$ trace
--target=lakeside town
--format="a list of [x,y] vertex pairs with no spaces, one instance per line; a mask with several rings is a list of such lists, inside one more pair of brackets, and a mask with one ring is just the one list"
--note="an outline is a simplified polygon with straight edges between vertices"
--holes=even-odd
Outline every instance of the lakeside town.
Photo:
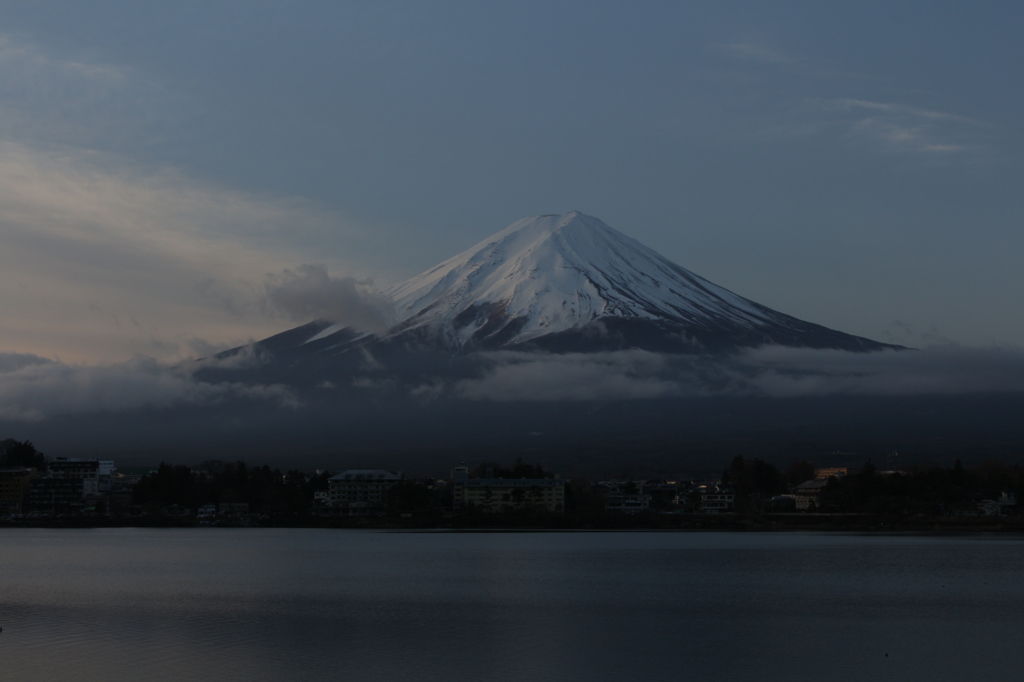
[[869,460],[861,467],[816,467],[812,462],[798,462],[782,469],[756,458],[735,457],[721,472],[682,479],[634,480],[624,475],[609,479],[566,478],[520,460],[508,468],[495,464],[454,464],[448,477],[412,477],[384,469],[317,470],[310,472],[247,466],[244,462],[207,461],[195,467],[162,463],[157,467],[117,467],[113,460],[63,457],[47,458],[30,443],[10,439],[0,442],[0,522],[10,525],[187,525],[244,526],[643,528],[887,527],[971,527],[1024,529],[1018,498],[1024,491],[1024,469],[991,461],[969,469],[960,465],[877,469]]

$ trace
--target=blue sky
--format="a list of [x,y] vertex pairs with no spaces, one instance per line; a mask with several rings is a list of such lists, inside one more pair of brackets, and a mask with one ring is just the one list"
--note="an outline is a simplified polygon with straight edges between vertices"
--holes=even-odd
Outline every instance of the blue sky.
[[640,240],[703,277],[783,312],[855,334],[908,345],[1024,346],[1024,270],[1018,262],[1024,250],[1024,82],[1024,10],[1014,3],[888,2],[833,3],[417,2],[180,2],[9,2],[0,11],[0,350],[79,362],[112,362],[140,355],[171,361],[265,336],[295,324],[266,304],[266,286],[307,264],[323,264],[332,277],[383,288],[426,269],[525,215],[581,210]]

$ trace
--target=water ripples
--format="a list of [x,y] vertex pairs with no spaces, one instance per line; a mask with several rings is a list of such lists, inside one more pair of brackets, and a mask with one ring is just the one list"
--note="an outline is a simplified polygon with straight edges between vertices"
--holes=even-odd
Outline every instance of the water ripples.
[[687,677],[817,680],[821,668],[793,666],[814,652],[826,652],[841,665],[828,671],[828,679],[952,680],[1015,673],[1024,591],[1017,578],[1024,561],[1024,541],[791,534],[401,534],[324,531],[117,530],[88,531],[0,530],[0,658],[3,680],[103,682],[114,680],[426,680],[481,679],[501,681],[664,679]]

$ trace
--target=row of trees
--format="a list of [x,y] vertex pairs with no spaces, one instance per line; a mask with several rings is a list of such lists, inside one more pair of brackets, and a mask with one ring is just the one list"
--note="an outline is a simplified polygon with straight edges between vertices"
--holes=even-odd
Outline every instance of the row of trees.
[[[988,462],[966,469],[958,459],[952,467],[930,466],[909,467],[899,471],[882,473],[869,461],[858,471],[839,478],[832,478],[821,493],[817,508],[822,511],[887,513],[919,513],[931,515],[945,514],[960,509],[972,509],[979,500],[997,498],[1003,493],[1024,497],[1024,470],[1021,466]],[[722,474],[722,483],[734,487],[737,511],[757,511],[766,507],[766,502],[774,496],[791,492],[796,485],[814,478],[814,466],[809,462],[797,462],[783,471],[761,460],[736,457]]]
[[195,468],[182,465],[161,464],[155,472],[142,478],[133,490],[133,502],[148,512],[174,504],[194,509],[205,504],[245,502],[249,504],[251,511],[270,514],[308,512],[316,492],[327,490],[331,472],[306,473],[296,470],[284,471],[268,467],[249,467],[243,462],[208,461]]
[[[245,502],[252,512],[267,514],[304,514],[310,512],[316,492],[328,490],[328,480],[333,474],[327,471],[310,474],[294,470],[285,472],[267,467],[249,467],[243,462],[208,461],[197,467],[161,463],[156,471],[142,478],[133,490],[133,503],[151,514],[174,504],[195,510],[202,505],[212,503]],[[413,515],[419,518],[440,516],[453,507],[450,486],[434,485],[434,479],[399,481],[389,492],[387,511],[389,516]],[[544,478],[550,476],[541,466],[526,464],[519,459],[512,467],[485,462],[472,470],[474,475],[502,478]],[[521,496],[530,491],[515,491]]]
[[[936,515],[972,508],[982,499],[995,499],[1005,492],[1024,500],[1024,467],[990,461],[967,469],[958,459],[952,467],[928,466],[909,467],[897,472],[880,472],[869,462],[859,471],[830,480],[819,496],[817,508],[822,511],[885,513],[917,513]],[[253,512],[271,514],[302,514],[309,511],[316,492],[327,490],[331,472],[306,472],[247,466],[244,462],[207,461],[197,467],[162,463],[155,472],[142,478],[133,490],[133,503],[150,512],[174,504],[194,509],[206,503],[247,502]],[[734,490],[737,512],[766,511],[772,497],[793,491],[795,486],[814,477],[814,464],[801,461],[782,469],[762,460],[735,457],[722,473],[721,482]],[[451,508],[450,491],[426,481],[405,480],[391,491],[388,510],[391,515],[434,515]],[[566,482],[566,511],[570,514],[596,517],[604,514],[604,496],[585,482]],[[0,467],[33,467],[44,471],[48,460],[30,441],[0,440]],[[519,459],[510,467],[488,462],[473,468],[472,474],[479,477],[540,479],[551,475],[540,465],[529,465]],[[672,509],[671,499],[654,499],[654,509]],[[639,492],[635,485],[626,484],[626,492]]]
[[522,458],[517,458],[513,466],[507,468],[498,463],[490,462],[480,464],[470,470],[470,476],[484,478],[519,479],[542,479],[552,477],[551,473],[546,471],[540,464],[534,465],[523,462]]
[[0,440],[0,468],[15,467],[31,467],[40,470],[45,470],[47,461],[45,455],[37,450],[33,444],[28,440],[21,442],[14,439]]
[[974,511],[981,500],[999,498],[1004,492],[1019,497],[1024,493],[1024,470],[1020,466],[991,463],[965,469],[958,459],[952,468],[934,467],[913,468],[893,474],[881,474],[870,462],[860,471],[841,478],[830,479],[821,496],[821,509],[850,512],[889,513],[909,513],[940,515],[960,511]]

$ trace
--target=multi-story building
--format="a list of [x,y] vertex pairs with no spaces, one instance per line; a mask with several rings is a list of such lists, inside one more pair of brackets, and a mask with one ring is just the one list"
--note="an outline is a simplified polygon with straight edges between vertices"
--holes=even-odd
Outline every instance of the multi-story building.
[[456,466],[453,471],[453,508],[457,510],[473,507],[486,512],[502,512],[516,509],[533,508],[559,513],[564,511],[564,482],[561,478],[535,479],[470,478],[468,466]]
[[221,502],[217,507],[217,514],[224,516],[243,516],[250,513],[250,508],[248,503],[242,502]]
[[605,509],[608,511],[631,513],[635,513],[649,511],[651,507],[652,496],[648,494],[634,493],[625,493],[620,491],[616,491],[609,494],[606,498]]
[[22,511],[24,501],[29,491],[31,480],[38,476],[36,469],[24,467],[0,468],[0,513],[18,513]]
[[[115,470],[114,462],[91,459],[61,458],[48,462],[46,476],[35,478],[31,481],[24,507],[39,512],[64,513],[86,509],[103,501],[111,493],[111,476]],[[130,505],[130,491],[128,497],[121,506]]]
[[793,495],[797,510],[818,510],[822,508],[821,499],[822,495],[829,483],[829,478],[821,478],[805,482],[800,484],[793,489]]
[[402,473],[383,470],[348,470],[336,475],[328,480],[329,505],[337,513],[351,515],[359,515],[378,514],[386,511],[389,490],[402,480]]
[[735,493],[732,489],[725,487],[713,486],[701,491],[700,496],[700,511],[704,513],[722,513],[734,511],[735,499]]
[[814,469],[814,479],[826,480],[832,477],[843,478],[851,473],[848,467],[832,467],[830,468],[818,468]]
[[83,509],[84,504],[86,478],[65,478],[43,477],[32,479],[24,508],[39,512],[64,513]]
[[71,458],[57,458],[48,464],[49,475],[53,477],[81,479],[88,481],[85,485],[86,495],[110,492],[111,487],[111,476],[115,470],[114,463],[110,461],[96,460],[86,460]]

